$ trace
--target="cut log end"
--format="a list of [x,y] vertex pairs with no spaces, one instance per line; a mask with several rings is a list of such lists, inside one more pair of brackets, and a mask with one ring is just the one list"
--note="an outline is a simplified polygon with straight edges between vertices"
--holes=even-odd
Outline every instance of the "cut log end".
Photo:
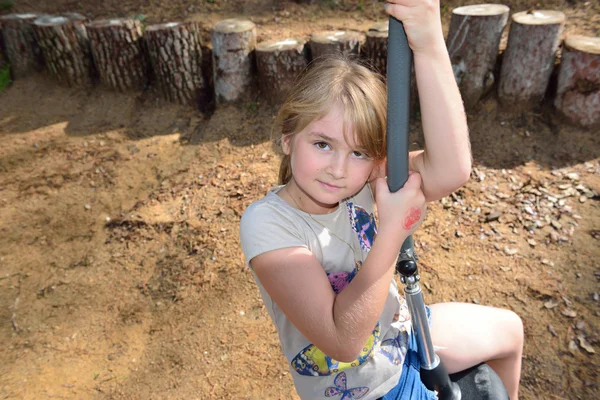
[[304,48],[305,42],[294,38],[289,39],[279,40],[274,40],[258,43],[256,47],[256,51],[265,53],[272,52],[278,52],[291,50],[295,49],[300,51]]
[[564,13],[559,11],[553,10],[535,10],[529,11],[520,12],[513,14],[512,19],[515,22],[524,25],[539,25],[562,24],[564,23],[566,18]]
[[71,22],[72,21],[68,18],[64,16],[43,16],[38,18],[34,21],[35,26],[36,25],[42,27],[59,26],[67,24]]
[[600,37],[591,37],[578,35],[574,35],[566,38],[564,42],[564,45],[567,49],[586,53],[600,55]]
[[149,26],[146,28],[146,32],[154,32],[173,29],[174,28],[183,25],[183,23],[179,22],[168,22],[170,23],[157,24]]
[[379,33],[386,34],[389,32],[389,20],[384,20],[386,21],[381,21],[374,24],[370,26],[368,30],[367,35],[371,35]]
[[324,44],[346,43],[354,41],[362,41],[362,36],[359,32],[347,31],[320,31],[312,34],[310,40],[315,43]]
[[240,33],[248,31],[255,29],[256,25],[252,21],[233,18],[235,19],[228,19],[220,21],[214,26],[213,31],[221,33]]
[[509,12],[510,8],[507,6],[499,4],[480,4],[478,5],[474,5],[464,6],[456,8],[452,11],[453,14],[465,16],[490,16],[501,15]]

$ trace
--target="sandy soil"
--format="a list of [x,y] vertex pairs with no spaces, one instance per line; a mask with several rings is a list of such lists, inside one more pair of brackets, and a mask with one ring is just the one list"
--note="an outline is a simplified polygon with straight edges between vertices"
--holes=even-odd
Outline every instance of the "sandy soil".
[[[65,89],[41,75],[17,81],[0,95],[0,341],[0,399],[52,398],[113,399],[297,398],[276,335],[249,271],[245,270],[238,239],[239,218],[245,207],[276,183],[278,158],[268,138],[275,111],[256,98],[247,103],[220,107],[209,119],[192,109],[166,103],[152,90],[142,94],[117,94],[101,88]],[[600,240],[600,138],[597,131],[579,129],[562,123],[547,104],[529,113],[504,114],[490,97],[469,114],[475,168],[470,182],[451,196],[431,205],[426,222],[415,236],[427,302],[457,300],[510,308],[523,317],[526,335],[521,395],[526,399],[598,399]],[[358,10],[356,0],[329,7],[325,1],[307,8],[288,2],[260,1],[245,2],[139,1],[106,1],[97,5],[60,0],[19,2],[17,11],[80,11],[92,17],[145,14],[150,22],[187,17],[202,20],[205,26],[239,12],[258,21],[261,38],[277,35],[304,34],[315,28],[368,26],[381,16],[377,2],[365,1],[365,10]],[[589,3],[540,2],[564,9],[571,21],[566,28],[571,32],[599,35],[598,11]],[[412,123],[414,149],[423,145],[419,122]]]

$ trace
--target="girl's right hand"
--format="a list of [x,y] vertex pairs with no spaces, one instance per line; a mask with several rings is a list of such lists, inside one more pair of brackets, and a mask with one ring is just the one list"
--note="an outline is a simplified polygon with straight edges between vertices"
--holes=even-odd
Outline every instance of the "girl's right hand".
[[421,187],[421,174],[411,171],[407,181],[403,187],[393,194],[389,190],[386,179],[380,177],[376,181],[376,202],[379,221],[379,226],[378,233],[385,232],[384,234],[398,235],[398,238],[405,238],[413,234],[423,221],[425,215],[426,207],[425,195],[423,193]]

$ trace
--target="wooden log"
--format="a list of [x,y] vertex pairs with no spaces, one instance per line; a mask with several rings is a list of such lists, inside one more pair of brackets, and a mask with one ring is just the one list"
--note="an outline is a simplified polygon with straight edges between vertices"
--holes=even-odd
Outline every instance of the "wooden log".
[[252,21],[237,19],[229,19],[218,22],[212,29],[213,67],[216,103],[222,103],[235,101],[245,97],[246,93],[255,85],[255,56],[256,38],[257,34],[255,25]]
[[366,33],[366,57],[371,68],[382,75],[386,77],[387,69],[387,50],[388,42],[389,22],[388,20],[382,21],[371,26]]
[[498,97],[502,105],[506,108],[517,110],[527,110],[539,104],[544,97],[552,71],[556,54],[560,41],[560,37],[565,21],[565,14],[559,11],[543,10],[513,13],[507,47],[503,56],[498,89]]
[[600,127],[600,37],[590,37],[574,35],[567,37],[564,43],[558,77],[557,92],[554,104],[558,111],[572,123],[585,127]]
[[365,41],[363,33],[352,31],[319,31],[314,33],[310,37],[310,47],[312,60],[337,54],[348,55],[353,54],[358,56]]
[[200,28],[196,22],[174,22],[149,26],[145,32],[145,36],[154,76],[163,95],[168,100],[197,107],[203,112],[207,106],[204,100],[205,85],[202,73],[202,54]]
[[308,63],[308,48],[305,41],[300,39],[290,38],[291,39],[267,41],[257,44],[256,51],[256,56],[259,86],[263,97],[271,104],[281,104],[285,99],[285,97],[293,85],[297,77],[306,67]]
[[488,92],[494,82],[494,72],[498,54],[499,45],[502,33],[507,23],[509,11],[509,7],[498,4],[482,4],[455,8],[452,13],[447,41],[447,45],[455,77],[460,90],[466,109],[472,108],[484,94]]
[[91,50],[101,83],[123,92],[130,90],[141,90],[147,85],[149,65],[143,43],[142,25],[140,21],[131,19],[110,19],[94,21],[85,25],[90,39]]
[[87,86],[92,84],[96,73],[94,68],[88,36],[85,26],[86,18],[79,14],[70,13],[58,16],[43,16],[32,22],[37,41],[42,51],[47,69],[58,82],[70,86]]
[[11,14],[0,17],[0,28],[3,37],[5,54],[10,64],[13,78],[16,79],[26,76],[32,72],[37,71],[43,68],[43,60],[41,51],[37,43],[31,23],[41,15],[30,12],[29,14]]

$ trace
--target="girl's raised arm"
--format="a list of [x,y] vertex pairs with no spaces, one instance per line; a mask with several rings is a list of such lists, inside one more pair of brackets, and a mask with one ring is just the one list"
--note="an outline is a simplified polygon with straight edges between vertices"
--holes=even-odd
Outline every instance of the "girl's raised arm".
[[423,191],[428,201],[439,199],[461,186],[469,179],[471,167],[471,156],[466,117],[460,93],[456,83],[443,35],[439,7],[439,0],[389,0],[386,9],[388,13],[403,22],[410,46],[413,51],[416,78],[419,95],[423,129],[425,138],[425,150],[410,153],[410,168],[420,173],[423,181]]

